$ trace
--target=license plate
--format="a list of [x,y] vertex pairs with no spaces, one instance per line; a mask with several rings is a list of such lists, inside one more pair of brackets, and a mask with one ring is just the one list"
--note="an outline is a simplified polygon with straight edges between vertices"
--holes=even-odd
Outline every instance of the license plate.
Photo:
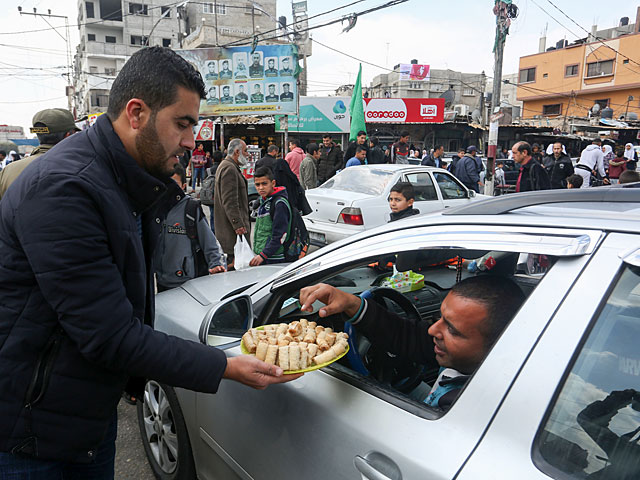
[[324,233],[309,232],[310,240],[326,244],[326,237]]

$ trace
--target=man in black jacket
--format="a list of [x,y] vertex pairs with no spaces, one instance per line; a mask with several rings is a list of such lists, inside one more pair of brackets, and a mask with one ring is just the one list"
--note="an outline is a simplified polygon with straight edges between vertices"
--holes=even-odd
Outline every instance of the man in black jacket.
[[128,384],[137,398],[146,377],[182,388],[215,393],[223,376],[259,388],[283,381],[282,371],[245,355],[227,360],[224,351],[154,331],[153,252],[163,220],[162,198],[179,155],[195,147],[192,127],[198,122],[199,104],[205,93],[202,77],[191,65],[168,48],[152,47],[137,51],[122,68],[111,89],[107,115],[100,116],[93,127],[68,138],[31,164],[8,190],[0,203],[0,243],[3,247],[0,268],[3,297],[0,307],[0,426],[0,478],[31,478],[34,471],[39,478],[113,478],[116,407],[127,382],[137,376],[139,381]]
[[320,158],[318,164],[318,180],[320,185],[322,184],[335,175],[336,171],[343,168],[343,154],[339,146],[334,143],[331,135],[327,133],[323,137],[323,143],[320,149]]
[[441,318],[432,325],[426,320],[416,321],[410,318],[404,318],[388,311],[376,303],[342,291],[335,287],[324,284],[320,284],[301,289],[300,294],[301,311],[313,311],[312,303],[319,301],[327,305],[319,309],[319,316],[323,318],[343,312],[355,327],[375,345],[383,348],[390,353],[401,356],[408,361],[424,365],[433,365],[435,360],[440,367],[440,373],[424,402],[432,407],[448,410],[469,377],[482,362],[502,331],[515,315],[524,301],[524,295],[518,286],[509,279],[495,275],[482,275],[468,278],[454,285],[443,301],[441,307]]
[[356,140],[349,143],[348,147],[345,152],[343,159],[343,168],[345,163],[355,156],[358,147],[362,147],[367,153],[366,158],[368,158],[369,148],[366,141],[367,137],[367,133],[362,130],[357,133]]
[[559,142],[553,143],[553,153],[544,157],[543,164],[550,179],[550,185],[551,189],[563,189],[567,188],[567,178],[574,174],[574,168],[570,157],[563,152],[563,145]]
[[544,167],[534,159],[532,157],[532,148],[529,143],[521,141],[513,145],[512,152],[514,161],[520,165],[520,173],[516,185],[516,192],[520,192],[544,190],[550,189],[550,184],[548,175]]

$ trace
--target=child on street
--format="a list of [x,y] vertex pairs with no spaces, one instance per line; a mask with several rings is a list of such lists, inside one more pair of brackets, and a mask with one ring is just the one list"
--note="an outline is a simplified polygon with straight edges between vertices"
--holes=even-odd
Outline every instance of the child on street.
[[413,208],[415,193],[411,183],[405,182],[397,182],[391,189],[388,200],[391,211],[389,223],[395,221],[415,215],[420,213],[418,209]]
[[282,187],[277,187],[273,172],[267,167],[259,167],[254,174],[254,181],[256,189],[261,198],[257,213],[254,231],[253,250],[256,255],[250,262],[251,267],[263,264],[285,263],[284,245],[291,226],[292,211],[289,203],[286,189]]
[[169,186],[166,198],[171,202],[171,209],[162,225],[162,231],[155,255],[156,275],[158,292],[177,287],[189,280],[197,277],[227,271],[221,248],[209,226],[198,202],[185,194],[186,185],[186,174],[183,166],[178,163],[174,168],[173,178],[176,183]]

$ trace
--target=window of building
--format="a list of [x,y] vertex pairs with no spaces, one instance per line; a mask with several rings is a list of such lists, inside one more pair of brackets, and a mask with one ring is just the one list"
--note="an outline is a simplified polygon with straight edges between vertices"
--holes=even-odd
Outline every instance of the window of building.
[[587,77],[594,77],[608,75],[613,75],[613,60],[605,60],[607,61],[588,63],[587,66]]
[[161,9],[161,16],[165,18],[171,18],[171,11],[170,7],[166,6],[162,6]]
[[544,73],[543,76],[543,78],[548,78],[548,73]]
[[87,33],[87,37],[88,41],[95,41],[96,39],[96,35],[94,34],[89,33],[88,35]]
[[519,77],[519,83],[524,83],[535,82],[536,68],[532,67],[533,68],[529,68],[520,70]]
[[437,92],[441,92],[444,91],[444,85],[440,84],[431,84],[431,91]]
[[215,13],[219,15],[226,15],[227,13],[227,7],[225,4],[221,4],[219,3],[215,5],[216,8]]
[[116,68],[112,67],[105,67],[105,75],[112,76],[116,76]]
[[472,88],[467,87],[463,89],[463,96],[474,96],[475,94],[474,89]]
[[139,46],[145,45],[147,41],[147,37],[145,36],[132,35],[131,38],[131,45],[141,45]]
[[105,42],[108,43],[116,43],[116,37],[114,36],[105,36]]
[[576,65],[567,65],[565,68],[565,77],[570,77],[577,76],[578,74],[579,64],[574,64]]
[[422,89],[422,85],[423,86],[421,82],[410,82],[409,87],[409,88],[414,89]]
[[203,13],[210,14],[227,15],[227,5],[219,3],[215,4],[211,2],[204,2],[203,5]]
[[140,4],[136,3],[129,3],[129,12],[130,14],[141,15],[148,15],[148,9],[147,5]]
[[548,116],[561,115],[562,111],[562,104],[553,104],[551,105],[543,105],[543,115]]
[[162,46],[170,48],[171,46],[171,39],[169,38],[163,38],[162,41]]
[[95,15],[94,10],[94,6],[93,2],[85,2],[85,4],[86,14],[87,18],[95,18],[94,15]]
[[624,59],[623,62],[623,64],[629,64],[629,59]]
[[89,66],[89,71],[91,74],[95,74],[98,73],[98,67],[96,66]]
[[594,324],[568,375],[544,425],[539,432],[534,449],[534,461],[539,468],[553,478],[615,480],[638,478],[638,433],[640,429],[640,397],[638,384],[639,362],[636,342],[640,332],[638,313],[640,309],[640,278],[637,268],[629,266],[624,268],[614,289],[594,320]]
[[105,109],[108,105],[109,94],[99,94],[95,93],[91,95],[91,106],[96,107],[105,107]]

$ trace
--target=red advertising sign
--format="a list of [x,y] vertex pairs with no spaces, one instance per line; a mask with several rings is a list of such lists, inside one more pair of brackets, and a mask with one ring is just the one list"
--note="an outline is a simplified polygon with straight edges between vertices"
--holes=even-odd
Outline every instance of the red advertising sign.
[[445,99],[423,99],[371,98],[365,98],[365,121],[368,123],[440,123],[444,122]]

